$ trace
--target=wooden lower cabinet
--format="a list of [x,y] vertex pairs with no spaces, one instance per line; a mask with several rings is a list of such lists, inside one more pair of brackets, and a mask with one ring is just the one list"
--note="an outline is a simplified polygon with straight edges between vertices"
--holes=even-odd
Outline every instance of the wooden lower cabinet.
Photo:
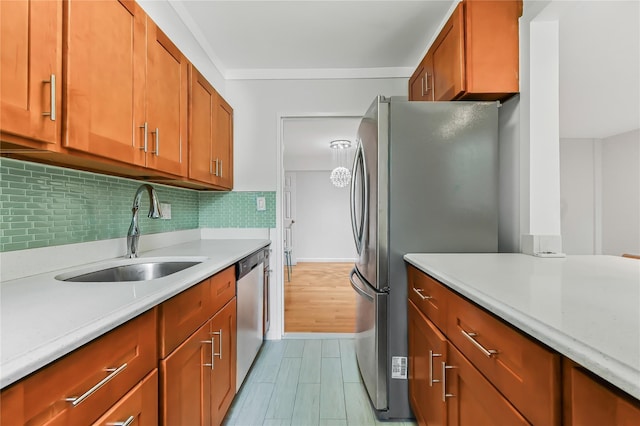
[[634,426],[640,425],[640,401],[636,400],[598,379],[578,365],[566,359],[563,363],[564,407],[564,425],[597,426],[605,425]]
[[0,398],[0,422],[3,426],[18,425],[78,425],[91,424],[115,404],[157,366],[156,324],[156,310],[152,309],[78,349],[20,381],[1,391]]
[[496,388],[454,347],[450,346],[447,362],[442,362],[439,369],[442,375],[442,395],[447,405],[447,424],[452,426],[465,425],[473,426],[480,425],[526,425],[530,424]]
[[220,425],[236,393],[236,352],[237,348],[236,339],[236,299],[234,298],[211,319],[211,326],[212,346],[214,351],[211,372],[211,390],[212,394],[211,401],[211,425]]
[[210,324],[207,322],[202,326],[165,359],[160,362],[161,384],[161,419],[163,425],[211,425],[210,409],[211,393],[211,353]]
[[99,419],[92,426],[102,426],[125,425],[128,421],[130,425],[144,426],[154,426],[158,424],[158,370],[154,369],[151,373],[123,397],[109,410]]
[[411,403],[419,425],[445,425],[447,417],[446,405],[442,398],[442,392],[441,369],[438,368],[447,355],[447,343],[446,339],[433,323],[426,318],[413,303],[409,300],[408,308],[409,334],[408,338],[409,350],[409,388]]
[[414,267],[408,266],[408,296],[409,391],[411,405],[419,425],[519,425],[528,424],[561,425],[561,397],[560,356],[462,297]]
[[226,306],[199,328],[166,358],[160,361],[161,423],[167,426],[176,425],[220,425],[235,395],[236,355],[236,301],[235,296]]

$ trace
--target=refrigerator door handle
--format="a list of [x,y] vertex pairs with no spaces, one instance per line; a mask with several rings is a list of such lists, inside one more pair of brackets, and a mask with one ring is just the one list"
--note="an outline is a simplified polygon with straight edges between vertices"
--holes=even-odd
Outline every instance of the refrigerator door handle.
[[361,208],[361,212],[360,223],[358,223],[358,219],[356,213],[356,178],[357,180],[359,169],[362,173],[363,179],[362,186],[364,191],[364,159],[362,146],[359,142],[356,152],[352,172],[352,176],[350,188],[350,209],[352,230],[357,251],[358,254],[361,254],[362,246],[362,235],[364,227],[363,219],[365,206],[363,201]]
[[[360,295],[372,301],[375,300],[373,296],[369,294],[356,283],[353,278],[357,273],[356,269],[355,268],[351,271],[350,276],[350,281],[351,285],[356,292]],[[359,278],[358,281],[362,281]]]

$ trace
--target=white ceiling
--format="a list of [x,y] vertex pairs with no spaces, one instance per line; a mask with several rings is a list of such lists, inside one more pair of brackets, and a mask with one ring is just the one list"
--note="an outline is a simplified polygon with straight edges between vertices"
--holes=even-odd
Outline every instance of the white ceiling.
[[381,77],[408,77],[418,63],[455,0],[401,1],[332,0],[326,1],[301,0],[295,1],[248,1],[244,0],[224,1],[181,0],[180,4],[198,30],[201,40],[215,56],[216,65],[226,78],[247,78],[272,73],[291,75],[292,69],[302,76],[313,70],[346,74],[347,71]]
[[[388,1],[348,0],[257,0],[175,0],[170,3],[189,27],[225,78],[309,78],[408,77],[423,55],[447,15],[458,0],[394,0]],[[567,138],[601,138],[640,128],[640,0],[553,0],[544,12],[558,20],[560,31],[560,136]],[[287,130],[294,135],[285,144],[288,155],[299,154],[301,164],[312,156],[330,153],[323,147],[345,130],[341,121],[311,118],[289,123]]]

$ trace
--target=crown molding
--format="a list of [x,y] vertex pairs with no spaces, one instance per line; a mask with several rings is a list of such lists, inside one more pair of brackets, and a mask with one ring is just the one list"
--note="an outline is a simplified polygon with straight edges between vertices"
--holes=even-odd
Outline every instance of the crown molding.
[[214,67],[217,69],[225,80],[227,79],[225,75],[227,71],[219,57],[215,53],[212,47],[207,40],[199,25],[195,21],[187,10],[182,1],[171,0],[167,0],[167,2],[173,9],[188,29],[209,58]]
[[372,79],[395,78],[409,78],[415,70],[410,67],[387,67],[385,68],[327,68],[305,69],[229,69],[225,74],[225,80],[290,80],[303,79],[307,80],[318,79]]

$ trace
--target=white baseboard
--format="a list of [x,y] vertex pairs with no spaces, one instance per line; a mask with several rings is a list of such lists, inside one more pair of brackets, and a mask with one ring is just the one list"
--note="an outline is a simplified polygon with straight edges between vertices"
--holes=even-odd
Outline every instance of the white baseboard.
[[296,258],[297,262],[322,263],[353,263],[358,259],[354,258],[302,258],[298,257]]
[[298,333],[300,332],[292,333],[286,333],[285,331],[283,339],[303,339],[307,340],[318,339],[352,339],[355,337],[355,333],[324,333],[318,332]]

